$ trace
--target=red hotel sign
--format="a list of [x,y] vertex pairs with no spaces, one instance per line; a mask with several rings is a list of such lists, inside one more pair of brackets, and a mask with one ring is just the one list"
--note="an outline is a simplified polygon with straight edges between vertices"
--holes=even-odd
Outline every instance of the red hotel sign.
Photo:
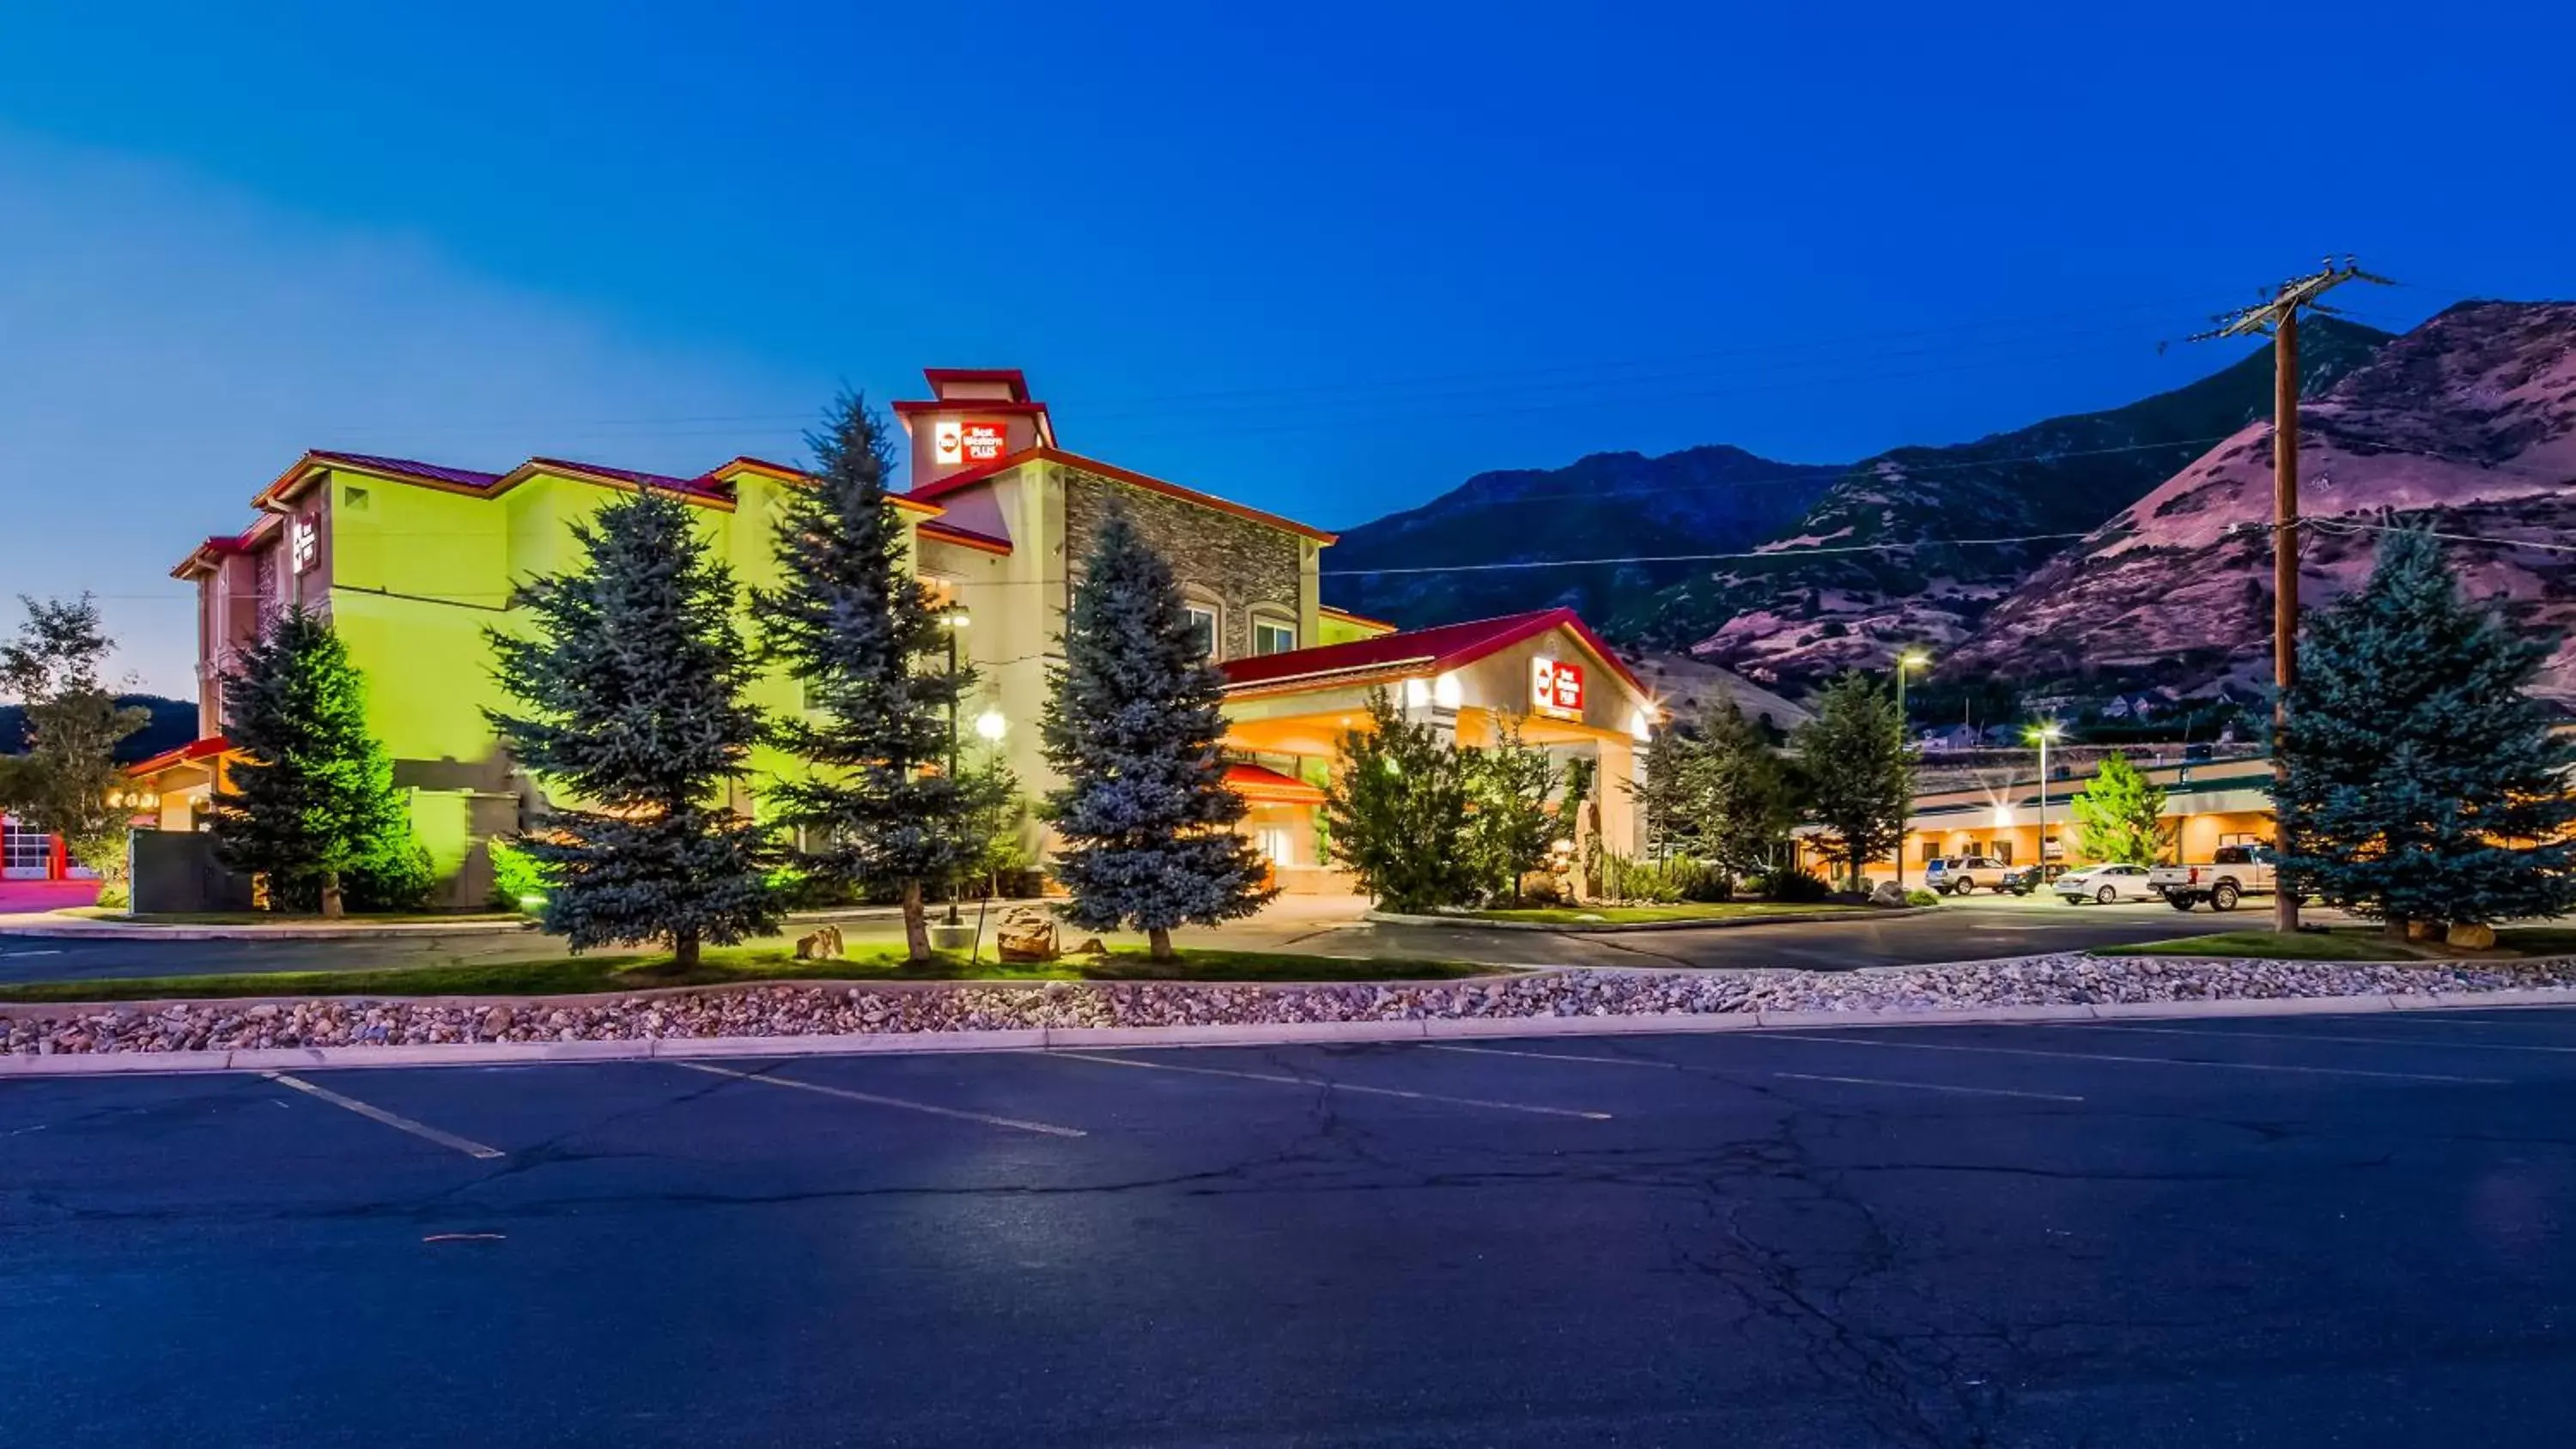
[[934,424],[934,459],[941,464],[971,464],[997,461],[1007,453],[1007,424],[998,421],[944,420]]
[[1580,716],[1584,706],[1584,674],[1581,665],[1541,656],[1532,660],[1532,704],[1541,713],[1569,717]]

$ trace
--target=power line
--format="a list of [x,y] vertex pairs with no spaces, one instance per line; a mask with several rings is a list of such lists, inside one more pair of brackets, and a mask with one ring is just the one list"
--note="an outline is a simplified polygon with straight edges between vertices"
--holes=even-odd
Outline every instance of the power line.
[[2086,531],[1986,538],[1921,540],[1872,544],[1820,546],[1762,551],[1510,561],[1486,563],[1320,571],[1320,577],[1364,577],[1644,564],[1791,559],[1815,556],[1908,551],[1949,547],[1992,546],[2090,537]]
[[2374,524],[2343,518],[2311,518],[2304,521],[2314,526],[2331,531],[2350,533],[2375,532],[2380,533],[2419,532],[2438,540],[2519,549],[2526,549],[2557,553],[2576,554],[2576,544],[2565,544],[2526,539],[2515,539],[2423,529],[2409,524],[2390,523]]

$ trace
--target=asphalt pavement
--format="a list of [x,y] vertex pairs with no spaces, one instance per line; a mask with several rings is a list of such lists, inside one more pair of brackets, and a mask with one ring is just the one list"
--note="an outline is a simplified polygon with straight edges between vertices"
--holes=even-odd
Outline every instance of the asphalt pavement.
[[1874,1028],[1386,1046],[1086,1052],[0,1081],[0,1439],[29,1444],[1461,1445],[2514,1446],[2576,1443],[2575,1011],[2486,1011],[2114,1024]]
[[[2162,904],[2069,907],[2055,901],[1982,898],[1882,920],[1787,921],[1726,928],[1623,933],[1613,935],[1363,923],[1355,903],[1334,914],[1265,913],[1279,919],[1183,935],[1182,947],[1200,943],[1243,949],[1474,960],[1516,965],[1771,967],[1834,970],[1987,958],[2149,941],[2224,928],[2251,916],[2180,915]],[[381,968],[561,955],[560,941],[532,933],[519,935],[393,936],[370,940],[134,941],[72,935],[0,937],[0,982],[99,979],[199,974]],[[898,927],[876,920],[849,928],[850,940],[895,939]]]

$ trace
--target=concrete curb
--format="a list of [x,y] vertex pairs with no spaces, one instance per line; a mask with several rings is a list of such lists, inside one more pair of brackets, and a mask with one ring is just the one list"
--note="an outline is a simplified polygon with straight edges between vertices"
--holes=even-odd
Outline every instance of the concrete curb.
[[1940,907],[1909,907],[1887,908],[1856,906],[1812,913],[1686,920],[1581,924],[1490,920],[1458,915],[1424,915],[1370,910],[1362,918],[1369,923],[1458,927],[1483,930],[1534,931],[1573,935],[1599,935],[1682,930],[1732,929],[1859,920],[1888,920],[1927,913]]
[[519,934],[536,929],[533,920],[469,920],[454,922],[388,922],[371,925],[313,926],[298,924],[260,925],[161,925],[76,918],[40,918],[17,916],[0,920],[0,936],[73,937],[106,940],[197,941],[262,941],[279,942],[363,940],[410,936],[471,936]]
[[1420,1019],[1135,1028],[1053,1028],[846,1035],[302,1048],[161,1053],[133,1052],[0,1055],[0,1079],[112,1075],[454,1066],[1119,1048],[1405,1042],[1459,1039],[1686,1034],[1792,1029],[2364,1014],[2576,1004],[2576,986],[2414,995],[2227,999],[2086,1005],[2004,1005],[1969,1008],[1512,1018]]

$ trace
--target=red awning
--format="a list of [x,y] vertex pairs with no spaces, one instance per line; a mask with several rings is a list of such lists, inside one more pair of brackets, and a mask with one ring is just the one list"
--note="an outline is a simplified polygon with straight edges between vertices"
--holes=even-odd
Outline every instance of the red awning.
[[1321,804],[1326,796],[1323,789],[1307,782],[1257,765],[1230,762],[1224,772],[1225,785],[1251,803],[1312,805]]

